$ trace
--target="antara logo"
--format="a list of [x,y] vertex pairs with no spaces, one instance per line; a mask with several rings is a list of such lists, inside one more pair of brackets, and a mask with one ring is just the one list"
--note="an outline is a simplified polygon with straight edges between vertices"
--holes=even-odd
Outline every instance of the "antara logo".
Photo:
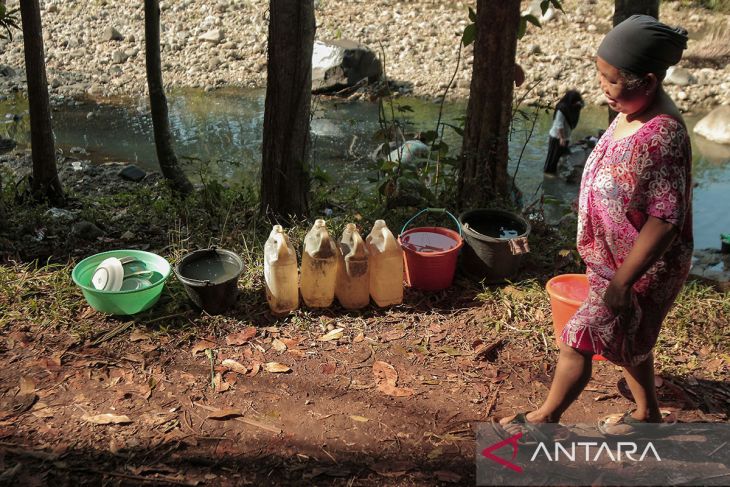
[[481,453],[484,457],[496,462],[503,466],[512,470],[518,473],[522,473],[524,471],[520,466],[495,455],[492,452],[501,448],[507,445],[512,445],[512,460],[516,459],[519,447],[519,440],[524,434],[520,432],[504,440],[494,444],[484,449]]
[[[648,442],[637,459],[634,455],[639,452],[639,445],[634,442],[618,442],[613,449],[607,442],[574,442],[563,444],[559,442],[554,442],[552,453],[545,443],[539,442],[529,461],[534,463],[539,457],[551,462],[558,462],[562,460],[573,461],[584,458],[586,462],[597,462],[607,457],[613,462],[622,462],[624,458],[634,462],[642,462],[649,455],[653,456],[656,461],[662,461],[656,449],[652,443]],[[511,461],[516,458],[519,450],[519,441],[524,433],[518,433],[486,448],[481,452],[482,456],[518,473],[522,473],[524,468],[512,462],[494,454],[494,452],[508,445],[512,447]],[[579,456],[582,448],[585,454]]]
[[[662,461],[656,449],[652,443],[648,442],[643,451],[638,459],[633,456],[639,451],[639,446],[633,442],[618,442],[613,450],[606,442],[574,442],[567,444],[567,447],[559,442],[555,442],[552,457],[548,448],[545,443],[539,442],[530,460],[534,461],[541,453],[547,461],[554,462],[560,461],[563,456],[565,460],[576,461],[576,453],[580,453],[582,447],[586,455],[584,457],[587,462],[597,462],[602,459],[604,455],[609,458],[613,462],[622,462],[623,455],[628,461],[638,462],[643,461],[651,453],[657,461]],[[596,453],[591,456],[592,451]]]

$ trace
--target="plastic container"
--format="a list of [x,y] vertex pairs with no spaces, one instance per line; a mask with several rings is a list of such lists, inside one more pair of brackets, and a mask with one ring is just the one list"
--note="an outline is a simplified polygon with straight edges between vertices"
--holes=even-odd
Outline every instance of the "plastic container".
[[334,300],[338,263],[337,246],[330,236],[324,220],[318,219],[305,237],[302,255],[300,291],[302,298],[307,306],[311,308],[318,308],[329,307]]
[[244,268],[243,263],[239,256],[233,252],[223,249],[211,248],[195,251],[184,256],[176,265],[174,270],[177,277],[181,282],[187,294],[196,306],[211,314],[219,314],[230,308],[235,302],[238,292],[238,279]]
[[274,225],[264,248],[264,276],[267,301],[272,312],[278,315],[286,314],[298,308],[299,304],[298,276],[297,259],[296,253],[287,235],[281,225]]
[[[164,288],[165,283],[171,272],[171,267],[168,261],[162,257],[153,253],[137,250],[114,250],[93,255],[84,259],[75,266],[72,272],[72,279],[76,285],[80,287],[85,298],[91,307],[100,312],[116,315],[132,315],[149,309],[157,302]],[[144,279],[150,284],[144,287],[131,289],[124,289],[117,291],[107,291],[96,289],[92,283],[92,278],[100,264],[110,257],[122,258],[131,257],[143,264],[146,270],[152,271],[150,275]]]
[[[587,276],[584,274],[566,274],[556,276],[549,280],[546,285],[546,290],[550,298],[552,312],[554,331],[557,343],[567,322],[569,321],[588,296],[590,288]],[[600,355],[594,355],[592,360],[606,360]]]
[[[447,210],[438,208],[427,208],[420,211],[405,224],[398,239],[404,251],[405,257],[406,279],[409,285],[415,288],[430,291],[435,291],[447,288],[452,284],[456,268],[459,252],[464,243],[461,234],[461,226],[457,219]],[[458,232],[442,227],[419,227],[406,231],[409,224],[417,217],[427,211],[438,213],[445,213],[451,217],[457,226]]]
[[461,214],[459,219],[463,229],[465,245],[462,255],[462,270],[470,277],[490,283],[502,282],[513,277],[518,271],[523,257],[529,250],[527,241],[531,228],[528,222],[520,216],[513,213],[501,210],[485,209],[474,209]]
[[401,304],[403,300],[404,257],[402,248],[392,233],[388,228],[384,220],[376,220],[372,229],[366,240],[367,247],[370,257],[369,293],[377,306],[384,307]]
[[370,301],[369,282],[369,252],[354,223],[348,223],[345,228],[339,246],[340,251],[339,256],[340,261],[338,266],[335,293],[338,300],[342,307],[346,309],[359,309],[368,305]]

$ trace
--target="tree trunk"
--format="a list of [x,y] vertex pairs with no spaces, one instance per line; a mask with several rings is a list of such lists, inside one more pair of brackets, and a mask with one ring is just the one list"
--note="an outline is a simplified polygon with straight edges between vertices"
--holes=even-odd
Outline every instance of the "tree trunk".
[[315,31],[315,20],[313,0],[271,0],[268,42],[267,84],[263,132],[261,192],[261,212],[284,217],[297,215],[303,216],[308,213],[310,127],[312,54]]
[[637,14],[642,14],[651,16],[658,19],[659,15],[659,0],[615,0],[615,5],[613,19],[613,26],[615,26],[631,16]]
[[64,197],[63,190],[59,179],[56,165],[54,139],[51,121],[42,31],[42,25],[38,0],[21,0],[20,6],[24,45],[26,75],[28,91],[32,157],[33,164],[32,189],[35,197],[41,199],[47,199],[55,204],[63,203]]
[[[637,14],[642,14],[651,16],[657,19],[659,18],[659,0],[615,0],[614,7],[613,22],[613,26],[616,26],[631,16]],[[618,113],[608,107],[609,125]]]
[[520,0],[478,0],[473,70],[467,109],[458,186],[458,201],[461,208],[485,207],[498,196],[509,194],[507,173],[508,151],[508,138],[511,118],[517,35],[520,16]]
[[145,0],[144,4],[145,12],[145,49],[146,71],[154,136],[158,162],[163,176],[167,179],[173,190],[183,194],[191,193],[194,188],[181,169],[174,151],[168,113],[168,107],[163,85],[160,50],[160,15],[159,0]]

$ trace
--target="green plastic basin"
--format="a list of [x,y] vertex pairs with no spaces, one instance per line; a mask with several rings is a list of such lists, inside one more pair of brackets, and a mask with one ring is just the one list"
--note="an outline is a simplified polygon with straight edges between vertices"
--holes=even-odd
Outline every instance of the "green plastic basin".
[[[91,307],[100,312],[116,315],[132,315],[148,309],[157,302],[164,288],[165,283],[171,272],[171,267],[168,261],[162,257],[153,253],[137,250],[126,250],[122,249],[95,254],[84,259],[75,266],[72,272],[72,278],[75,284],[80,287],[85,298]],[[150,279],[152,286],[141,289],[126,291],[104,291],[94,288],[91,282],[92,277],[99,264],[104,260],[110,257],[120,257],[131,256],[144,263],[146,269],[155,272]]]

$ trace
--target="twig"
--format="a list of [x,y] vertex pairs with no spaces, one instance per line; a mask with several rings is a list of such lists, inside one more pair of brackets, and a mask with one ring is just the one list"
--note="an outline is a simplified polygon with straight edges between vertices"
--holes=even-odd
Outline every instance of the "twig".
[[[157,475],[153,477],[147,477],[121,473],[117,472],[111,472],[88,468],[80,467],[66,469],[75,472],[86,472],[104,476],[108,476],[141,482],[158,483],[165,483],[174,485],[193,486],[198,485],[198,482],[193,482]],[[56,468],[62,468],[56,464]]]
[[[243,417],[231,418],[249,425],[257,427],[276,434],[282,434],[282,429],[272,425],[255,420]],[[217,411],[217,408],[198,403],[192,403],[196,406],[209,411]]]

